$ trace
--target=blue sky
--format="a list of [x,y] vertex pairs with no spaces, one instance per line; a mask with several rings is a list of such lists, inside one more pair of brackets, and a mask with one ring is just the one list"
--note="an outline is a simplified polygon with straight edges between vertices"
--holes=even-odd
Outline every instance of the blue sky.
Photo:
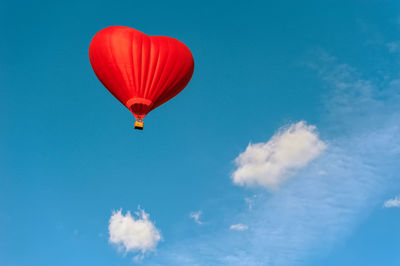
[[[0,265],[10,266],[25,265],[216,265],[400,265],[400,232],[398,228],[400,208],[383,208],[384,202],[400,195],[400,70],[400,4],[396,1],[249,1],[238,3],[231,1],[73,1],[1,2],[0,85]],[[97,80],[90,66],[88,52],[90,40],[97,31],[111,25],[129,26],[151,35],[167,35],[183,41],[192,51],[195,61],[195,72],[187,88],[174,99],[148,115],[143,132],[133,131],[133,117]],[[289,128],[304,120],[306,132],[317,138],[307,147],[305,156],[320,140],[325,146],[299,166],[284,160],[276,168],[290,170],[276,173],[276,187],[266,185],[240,186],[231,178],[240,166],[235,160],[250,144],[264,143],[264,151]],[[109,222],[114,210],[135,212],[140,204],[163,238],[154,249],[137,262],[132,259],[139,253],[121,251],[109,241]],[[247,231],[230,230],[230,225],[247,225]],[[262,181],[272,176],[264,171],[255,177]],[[199,211],[201,225],[189,216]]]

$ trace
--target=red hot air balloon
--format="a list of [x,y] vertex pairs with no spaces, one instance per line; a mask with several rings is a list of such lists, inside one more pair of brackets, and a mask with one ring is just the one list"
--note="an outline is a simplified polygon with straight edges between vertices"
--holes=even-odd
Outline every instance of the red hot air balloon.
[[103,85],[123,104],[131,111],[137,120],[135,123],[135,129],[143,129],[143,123],[142,119],[151,111],[174,97],[184,89],[190,80],[194,70],[194,61],[191,53],[187,46],[174,38],[162,36],[149,36],[139,31],[132,28],[121,26],[112,26],[99,31],[93,38],[90,44],[89,51],[89,56],[92,67],[96,75]]

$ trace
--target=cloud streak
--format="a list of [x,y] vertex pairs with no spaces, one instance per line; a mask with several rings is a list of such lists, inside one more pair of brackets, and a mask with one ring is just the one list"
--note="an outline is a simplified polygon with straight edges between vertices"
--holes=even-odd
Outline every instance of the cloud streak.
[[230,230],[239,231],[244,231],[248,230],[248,226],[244,224],[240,224],[241,223],[237,224],[234,224],[230,226]]
[[386,208],[400,207],[400,195],[392,199],[390,199],[384,202],[383,207]]

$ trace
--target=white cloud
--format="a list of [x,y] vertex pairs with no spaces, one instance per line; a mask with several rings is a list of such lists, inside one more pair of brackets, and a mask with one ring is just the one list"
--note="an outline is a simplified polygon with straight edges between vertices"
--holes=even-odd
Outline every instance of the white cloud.
[[120,251],[129,252],[139,252],[142,254],[135,257],[136,259],[142,257],[146,252],[153,251],[161,239],[161,235],[159,231],[149,219],[149,215],[139,207],[137,212],[135,212],[136,218],[128,211],[125,216],[122,214],[122,210],[114,211],[109,221],[109,242],[116,245]]
[[240,224],[234,224],[230,226],[230,230],[240,231],[244,231],[248,229],[248,226],[244,224],[238,223]]
[[235,161],[237,167],[232,176],[233,182],[238,185],[257,186],[261,186],[271,189],[275,189],[283,182],[295,174],[300,169],[304,167],[321,154],[325,150],[326,146],[324,142],[319,139],[315,126],[309,125],[304,121],[300,121],[285,128],[281,128],[270,140],[264,143],[249,144],[245,151],[238,156]]
[[400,196],[396,196],[395,198],[391,199],[388,200],[384,202],[383,207],[388,208],[396,207],[400,207]]
[[191,212],[189,217],[193,219],[195,222],[196,223],[200,225],[204,223],[201,220],[202,211],[200,210],[196,212]]

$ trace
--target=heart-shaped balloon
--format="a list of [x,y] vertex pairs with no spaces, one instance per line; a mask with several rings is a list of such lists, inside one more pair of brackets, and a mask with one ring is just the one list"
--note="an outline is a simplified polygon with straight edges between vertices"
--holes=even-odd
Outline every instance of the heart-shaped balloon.
[[90,44],[89,51],[89,56],[92,67],[97,77],[108,90],[123,104],[133,113],[136,118],[140,121],[152,110],[171,99],[183,90],[190,80],[194,70],[194,61],[191,52],[187,46],[174,38],[162,36],[149,36],[139,31],[132,28],[121,26],[112,26],[99,31],[93,38]]

